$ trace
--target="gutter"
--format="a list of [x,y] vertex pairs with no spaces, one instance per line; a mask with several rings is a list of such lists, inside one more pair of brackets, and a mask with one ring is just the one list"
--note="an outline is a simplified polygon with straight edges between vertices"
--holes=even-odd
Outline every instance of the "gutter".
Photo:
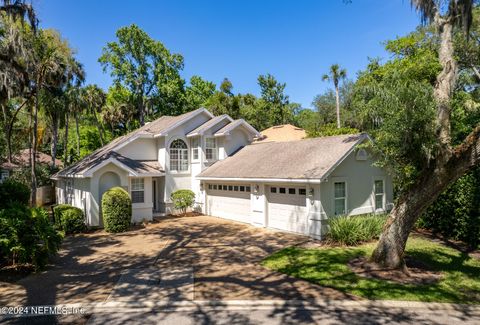
[[282,178],[243,178],[225,177],[227,178],[219,177],[204,177],[200,176],[195,178],[199,180],[216,181],[224,181],[247,182],[270,183],[299,183],[306,184],[304,183],[313,184],[319,184],[323,181],[320,179],[304,179]]

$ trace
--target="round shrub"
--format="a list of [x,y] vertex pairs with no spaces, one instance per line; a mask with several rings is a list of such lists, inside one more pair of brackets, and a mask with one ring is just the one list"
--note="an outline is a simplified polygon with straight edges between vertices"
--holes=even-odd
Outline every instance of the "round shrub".
[[127,231],[131,223],[132,213],[132,204],[131,199],[127,191],[119,187],[114,187],[105,192],[102,198],[102,212],[104,227],[105,231],[114,233]]
[[30,191],[29,187],[22,183],[11,179],[7,179],[7,180],[0,184],[0,209],[10,208],[16,204],[28,205],[30,198]]
[[173,202],[174,208],[179,210],[181,211],[183,215],[185,215],[188,208],[193,206],[193,205],[195,201],[195,195],[193,191],[186,189],[181,189],[183,190],[178,190],[174,192],[171,194],[171,198]]
[[54,211],[56,225],[67,234],[76,233],[82,232],[86,230],[85,218],[82,210],[76,207],[66,204],[56,205],[53,209]]

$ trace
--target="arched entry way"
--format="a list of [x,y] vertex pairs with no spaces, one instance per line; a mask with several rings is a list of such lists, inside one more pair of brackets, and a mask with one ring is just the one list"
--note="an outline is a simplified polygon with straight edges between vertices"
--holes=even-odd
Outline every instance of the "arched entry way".
[[100,219],[99,221],[101,226],[103,227],[103,221],[101,209],[101,201],[103,197],[103,194],[111,188],[117,186],[121,186],[121,181],[119,175],[113,172],[109,171],[101,175],[100,179],[99,180],[99,201]]

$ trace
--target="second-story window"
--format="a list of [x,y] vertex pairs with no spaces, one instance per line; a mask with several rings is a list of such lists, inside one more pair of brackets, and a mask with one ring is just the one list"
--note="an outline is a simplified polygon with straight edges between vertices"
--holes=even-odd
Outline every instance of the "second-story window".
[[192,160],[198,160],[199,158],[199,137],[195,137],[191,139],[192,156]]
[[216,139],[214,138],[206,138],[205,151],[205,157],[207,161],[214,161],[218,159],[218,156],[217,151],[218,153]]
[[185,142],[180,139],[176,139],[171,143],[170,148],[170,171],[188,171],[188,148]]

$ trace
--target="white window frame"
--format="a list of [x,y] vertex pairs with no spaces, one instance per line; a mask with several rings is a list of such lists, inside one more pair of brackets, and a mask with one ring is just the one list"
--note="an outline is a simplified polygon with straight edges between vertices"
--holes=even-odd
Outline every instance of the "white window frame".
[[200,149],[199,151],[200,143],[200,137],[194,137],[192,138],[191,139],[191,149],[192,155],[191,153],[192,161],[199,161],[200,159]]
[[[385,178],[383,177],[375,177],[373,180],[372,188],[373,208],[374,212],[385,212],[386,210],[386,190],[385,186],[386,186]],[[381,194],[377,194],[375,191],[375,184],[378,180],[382,182],[382,187],[383,191]],[[381,208],[377,208],[376,203],[376,199],[377,195],[383,195],[382,196],[382,206]]]
[[[206,137],[205,140],[205,160],[209,162],[213,162],[218,160],[218,142],[216,138],[212,137]],[[209,140],[212,140],[214,144],[214,146],[213,147],[209,147]],[[212,150],[212,156],[210,159],[209,156],[209,150]]]
[[[186,140],[179,138],[177,138],[170,142],[168,149],[169,153],[169,166],[171,172],[180,173],[188,173],[189,169],[189,150]],[[182,141],[186,148],[172,148],[172,145],[178,141]],[[176,156],[176,158],[172,158],[172,156]],[[176,162],[173,165],[172,162]]]
[[[131,194],[132,204],[138,204],[145,203],[145,179],[143,178],[131,178],[130,185],[131,191],[130,189]],[[134,197],[133,193],[135,192],[141,192],[143,195],[143,200],[141,201],[134,201]],[[137,183],[138,181],[138,184],[134,184]]]
[[[340,216],[336,214],[335,208],[337,200],[342,199],[344,200],[344,214],[342,215],[348,215],[348,184],[346,179],[344,178],[333,178],[332,180],[333,186],[333,190],[332,188],[333,194],[333,215],[338,216]],[[345,197],[335,197],[335,183],[344,183],[345,185]]]

